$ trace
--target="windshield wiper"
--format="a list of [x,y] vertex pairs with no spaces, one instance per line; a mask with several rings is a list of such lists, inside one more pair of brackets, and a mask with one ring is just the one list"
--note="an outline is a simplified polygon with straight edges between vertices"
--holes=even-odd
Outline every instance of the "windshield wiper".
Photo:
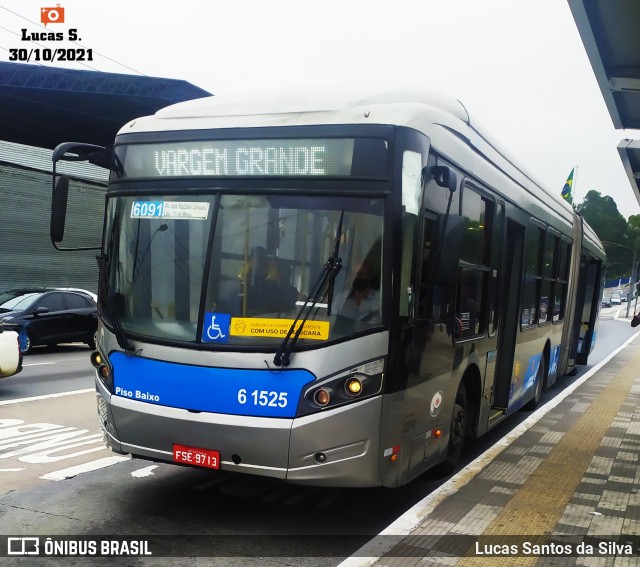
[[[300,335],[305,324],[319,300],[327,290],[329,291],[328,306],[329,310],[332,302],[333,283],[342,266],[342,259],[338,257],[344,216],[344,209],[342,209],[337,231],[333,254],[327,259],[319,276],[314,284],[311,292],[298,312],[294,321],[290,327],[286,336],[275,354],[273,362],[277,366],[288,366],[290,363],[290,357],[292,350],[299,339]],[[298,322],[298,321],[301,321],[292,339],[291,337]]]

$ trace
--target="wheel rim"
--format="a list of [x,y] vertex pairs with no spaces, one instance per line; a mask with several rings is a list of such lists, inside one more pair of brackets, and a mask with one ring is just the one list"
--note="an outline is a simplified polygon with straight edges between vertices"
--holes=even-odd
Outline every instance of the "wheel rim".
[[535,401],[539,401],[541,397],[543,381],[544,379],[543,362],[541,361],[538,368],[536,379],[537,380],[535,394]]
[[454,410],[452,421],[451,436],[451,444],[454,449],[458,449],[464,443],[466,420],[465,411],[463,407],[456,403]]
[[31,347],[31,340],[29,336],[30,335],[26,335],[24,340],[24,344],[23,353],[25,353],[29,351]]

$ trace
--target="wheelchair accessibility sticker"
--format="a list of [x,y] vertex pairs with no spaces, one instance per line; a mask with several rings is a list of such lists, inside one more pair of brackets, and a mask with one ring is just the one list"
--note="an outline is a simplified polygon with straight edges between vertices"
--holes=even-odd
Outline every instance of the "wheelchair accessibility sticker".
[[231,318],[230,314],[209,312],[205,313],[204,326],[202,334],[202,341],[210,343],[226,343],[228,340]]

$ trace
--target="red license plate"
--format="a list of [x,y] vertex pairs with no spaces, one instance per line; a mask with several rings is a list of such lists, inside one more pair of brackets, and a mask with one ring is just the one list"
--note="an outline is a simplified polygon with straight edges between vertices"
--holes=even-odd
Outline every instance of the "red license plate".
[[214,469],[219,469],[220,465],[220,451],[185,446],[176,444],[173,444],[173,458],[174,462],[187,464],[195,466],[207,467]]

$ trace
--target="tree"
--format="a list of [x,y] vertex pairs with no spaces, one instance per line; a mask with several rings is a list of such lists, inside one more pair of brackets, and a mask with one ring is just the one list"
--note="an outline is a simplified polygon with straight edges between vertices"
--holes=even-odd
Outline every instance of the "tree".
[[598,191],[590,190],[586,195],[583,201],[576,206],[576,210],[594,230],[600,239],[625,245],[627,240],[627,223],[623,215],[619,212],[616,204],[612,197],[608,196],[602,196]]
[[[598,191],[590,190],[581,203],[575,206],[576,210],[594,230],[600,239],[605,242],[609,242],[633,249],[635,245],[635,234],[640,235],[640,215],[636,215],[631,230],[622,214],[618,210],[616,203],[611,196],[602,196]],[[624,275],[629,275],[632,261],[632,251],[616,246],[609,246],[605,245],[607,256],[607,277],[620,277]],[[633,230],[631,238],[629,236]]]
[[640,239],[640,215],[633,215],[628,218],[627,224],[627,235],[630,246],[635,248],[636,241]]

